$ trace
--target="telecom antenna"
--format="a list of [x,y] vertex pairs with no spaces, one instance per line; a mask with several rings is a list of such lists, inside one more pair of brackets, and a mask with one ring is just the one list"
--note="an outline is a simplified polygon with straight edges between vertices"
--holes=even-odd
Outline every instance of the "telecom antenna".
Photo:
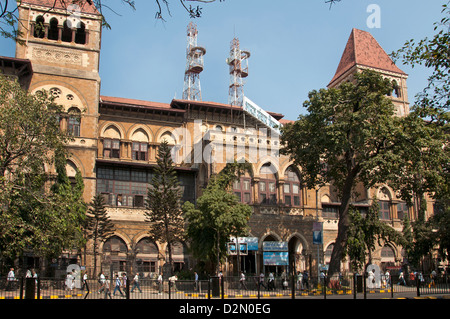
[[199,75],[203,71],[204,65],[204,56],[206,52],[205,48],[197,46],[197,39],[198,33],[197,26],[192,22],[190,22],[187,28],[187,45],[186,54],[187,60],[184,80],[183,97],[184,100],[202,101],[200,81]]
[[243,104],[244,93],[243,88],[243,78],[246,78],[248,75],[248,59],[250,56],[250,51],[241,50],[239,40],[238,38],[234,38],[231,42],[230,51],[230,56],[226,61],[229,66],[230,77],[229,96],[229,104],[233,106],[242,106]]

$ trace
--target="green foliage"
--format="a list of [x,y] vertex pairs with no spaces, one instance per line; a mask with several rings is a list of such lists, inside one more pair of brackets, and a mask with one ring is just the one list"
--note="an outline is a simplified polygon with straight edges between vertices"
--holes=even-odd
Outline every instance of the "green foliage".
[[153,240],[168,243],[169,262],[173,270],[172,249],[173,242],[180,242],[184,241],[184,220],[182,211],[180,205],[182,194],[174,164],[171,155],[171,149],[165,139],[160,145],[157,158],[157,164],[152,181],[148,189],[148,194],[146,204],[146,220],[149,224],[149,234]]
[[[415,193],[421,209],[418,221],[411,224],[408,231],[411,240],[405,249],[411,262],[417,265],[422,257],[430,252],[434,247],[438,247],[441,257],[445,259],[448,258],[450,219],[450,179],[449,120],[450,98],[449,92],[450,86],[450,21],[450,9],[447,3],[442,6],[442,19],[434,24],[435,33],[433,37],[416,41],[412,39],[406,42],[400,50],[392,53],[393,58],[413,67],[420,65],[430,70],[427,86],[416,96],[412,114],[409,119],[413,125],[405,126],[409,131],[408,135],[413,136],[413,141],[416,151],[404,150],[405,154],[401,156],[408,159],[409,168],[397,175],[397,182],[405,184],[400,189],[403,196]],[[423,196],[429,191],[436,201],[439,212],[425,222]]]
[[[13,259],[25,250],[30,250],[43,257],[51,257],[58,256],[62,250],[76,248],[82,246],[81,226],[85,210],[85,206],[82,199],[83,183],[81,175],[77,172],[75,188],[71,186],[65,171],[67,154],[64,150],[64,145],[70,139],[65,133],[60,131],[58,120],[62,113],[62,107],[56,104],[45,90],[32,95],[23,90],[17,82],[0,75],[0,151],[0,231],[0,257]],[[57,175],[53,181],[44,167],[56,167]]]
[[308,111],[308,115],[300,115],[297,121],[293,124],[284,126],[282,130],[283,154],[288,155],[305,171],[302,175],[303,181],[310,188],[332,182],[341,190],[350,173],[368,185],[373,184],[379,175],[373,173],[373,167],[389,166],[391,157],[395,155],[392,151],[393,147],[392,136],[398,129],[399,118],[394,117],[394,108],[392,102],[386,96],[392,89],[392,83],[373,71],[365,71],[355,74],[354,82],[344,83],[337,88],[315,90],[309,93],[309,99],[303,104]]
[[100,194],[96,194],[90,203],[88,212],[86,216],[85,231],[87,238],[92,240],[92,244],[94,259],[94,276],[96,272],[96,266],[98,251],[98,247],[100,242],[104,242],[106,240],[112,235],[114,234],[115,229],[114,225],[107,214],[106,210],[103,196]]
[[302,179],[309,189],[329,183],[336,187],[341,203],[339,214],[338,236],[331,256],[330,273],[337,273],[346,244],[350,222],[348,210],[354,187],[360,182],[366,189],[378,183],[387,181],[395,164],[401,161],[396,151],[402,147],[397,137],[401,131],[401,118],[394,116],[394,106],[387,96],[393,89],[392,83],[374,71],[365,70],[355,74],[353,81],[342,83],[339,87],[309,92],[309,99],[304,104],[308,111],[308,115],[300,115],[296,122],[283,127],[281,139],[283,147],[281,153],[287,155],[302,168]]
[[363,270],[367,262],[367,255],[369,259],[368,263],[371,263],[371,252],[374,251],[377,245],[382,246],[387,243],[392,243],[404,245],[405,241],[402,233],[398,232],[389,225],[379,220],[379,204],[377,200],[373,200],[372,205],[370,206],[366,216],[362,216],[361,212],[353,206],[351,204],[349,211],[350,221],[350,226],[348,232],[348,238],[346,244],[346,253],[349,257],[353,270]]
[[[309,93],[309,100],[304,103],[310,113],[300,116],[296,123],[282,127],[282,153],[288,155],[303,168],[303,182],[311,188],[329,183],[336,186],[341,203],[339,214],[339,224],[338,235],[330,263],[330,272],[336,272],[345,249],[350,223],[349,205],[354,187],[359,184],[367,189],[380,183],[387,183],[400,194],[401,198],[411,203],[415,200],[419,202],[420,214],[424,219],[426,206],[425,195],[439,189],[448,178],[448,129],[442,121],[429,121],[423,118],[421,112],[415,111],[405,117],[395,116],[393,103],[387,96],[393,87],[391,82],[374,71],[365,70],[354,75],[353,81],[341,84],[338,88],[324,89]],[[350,244],[362,248],[364,243],[370,251],[367,241],[362,241],[355,235]],[[357,248],[354,253],[356,261],[363,255],[361,248]],[[387,230],[376,228],[386,234]]]
[[191,241],[191,246],[194,256],[200,260],[209,263],[218,267],[220,263],[227,255],[227,244],[232,236],[242,236],[247,234],[248,230],[248,221],[252,213],[251,207],[245,204],[240,203],[235,195],[231,192],[229,188],[233,181],[245,169],[247,164],[229,163],[217,176],[213,176],[210,180],[207,187],[203,190],[203,194],[198,199],[196,205],[189,202],[184,203],[183,208],[188,225],[186,233]]

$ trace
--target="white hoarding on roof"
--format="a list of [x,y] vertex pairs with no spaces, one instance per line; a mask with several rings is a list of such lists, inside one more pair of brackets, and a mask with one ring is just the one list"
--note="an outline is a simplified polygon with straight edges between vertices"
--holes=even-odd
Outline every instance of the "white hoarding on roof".
[[274,131],[279,134],[280,134],[281,123],[265,111],[255,103],[253,102],[248,98],[244,96],[243,101],[243,108],[245,112],[253,117]]

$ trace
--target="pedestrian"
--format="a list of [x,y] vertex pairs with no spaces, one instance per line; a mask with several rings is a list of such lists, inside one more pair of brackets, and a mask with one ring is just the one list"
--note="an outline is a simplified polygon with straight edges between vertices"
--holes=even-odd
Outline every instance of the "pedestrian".
[[302,281],[303,275],[301,271],[298,271],[297,276],[297,289],[298,289],[301,290],[299,289],[303,290],[303,285]]
[[433,270],[430,275],[430,282],[428,287],[431,288],[432,285],[435,288],[436,287],[435,282],[436,275],[437,275],[435,270]]
[[303,279],[302,277],[303,282],[303,286],[307,288],[305,289],[309,289],[309,282],[308,273],[305,269],[303,273]]
[[74,285],[74,276],[73,278],[72,272],[67,272],[65,284],[66,284],[66,289],[71,291],[72,289],[73,291]]
[[170,287],[173,287],[175,292],[176,290],[177,292],[176,284],[176,280],[177,282],[178,278],[175,274],[174,276],[169,277],[169,283]]
[[403,271],[401,270],[399,274],[399,280],[398,285],[402,285],[406,286],[406,282],[405,280]]
[[270,290],[274,290],[275,289],[274,280],[274,276],[272,272],[269,273],[268,282],[268,288],[269,292]]
[[259,288],[261,288],[261,286],[262,286],[267,289],[267,288],[264,282],[265,280],[265,276],[263,272],[261,272],[259,278]]
[[137,272],[133,279],[133,288],[132,286],[131,292],[133,292],[136,287],[137,287],[140,293],[142,293],[139,282],[139,275]]
[[325,279],[324,281],[325,277],[325,274],[322,270],[319,275],[319,280],[321,285],[323,286],[325,283]]
[[385,277],[386,285],[386,289],[389,289],[390,287],[390,279],[391,281],[390,275],[390,271],[388,270],[386,270]]
[[121,277],[122,283],[122,285],[126,291],[127,283],[127,275],[124,271],[124,273],[122,273],[122,279]]
[[85,271],[82,278],[82,284],[83,282],[81,289],[81,290],[85,289],[85,286],[87,289],[87,284],[88,276],[86,271]]
[[115,296],[116,291],[120,291],[118,292],[122,295],[120,296],[124,296],[122,292],[120,286],[121,288],[121,280],[117,273],[116,275],[115,282],[115,287],[112,295]]
[[409,275],[410,285],[413,286],[415,285],[415,279],[416,279],[415,275],[413,271],[411,271],[411,273]]
[[158,294],[162,294],[163,286],[163,280],[162,273],[159,273],[158,280],[157,278],[159,289],[159,290]]
[[106,278],[102,270],[101,273],[100,273],[98,282],[102,285],[101,286],[98,292],[100,294],[103,290],[104,292],[105,282]]
[[104,291],[105,297],[106,300],[108,296],[112,299],[112,297],[110,291],[110,281],[108,275],[104,276],[103,283],[101,289],[101,291]]
[[198,276],[197,272],[194,272],[194,291],[198,291]]
[[246,277],[245,279],[245,275],[241,270],[240,282],[240,286],[241,288],[243,287],[246,291],[247,289],[247,287],[245,283]]
[[7,284],[6,289],[7,291],[14,290],[15,281],[16,281],[14,270],[14,268],[10,268],[10,271],[8,272],[7,279]]

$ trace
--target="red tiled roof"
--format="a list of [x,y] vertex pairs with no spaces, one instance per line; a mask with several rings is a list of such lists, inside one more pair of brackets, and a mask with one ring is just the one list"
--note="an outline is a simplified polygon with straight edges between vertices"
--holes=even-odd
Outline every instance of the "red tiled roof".
[[[195,104],[200,106],[215,107],[230,109],[242,110],[243,109],[241,106],[237,106],[233,105],[209,101],[194,101],[190,100],[174,99],[172,104],[170,105],[175,106],[179,104]],[[278,120],[284,117],[284,115],[283,114],[269,111],[265,111],[269,114]]]
[[242,107],[238,106],[233,106],[229,104],[225,104],[216,102],[208,101],[198,101],[188,100],[178,99],[174,99],[172,105],[179,104],[193,104],[206,106],[213,107],[231,108],[236,109],[242,109]]
[[22,4],[28,4],[45,7],[59,9],[67,9],[68,6],[73,3],[77,4],[80,8],[82,13],[95,14],[100,14],[92,1],[63,0],[21,0]]
[[279,121],[282,125],[287,124],[295,123],[295,121],[293,120],[284,119],[280,119]]
[[127,105],[135,106],[140,107],[145,107],[158,108],[171,109],[171,105],[166,103],[162,103],[149,101],[140,100],[124,98],[114,97],[104,96],[100,96],[101,102],[106,103],[111,103]]
[[351,68],[355,66],[355,65],[368,67],[400,74],[405,74],[402,70],[397,67],[387,53],[383,49],[372,35],[368,32],[357,29],[354,28],[351,33],[335,74],[329,85],[330,85]]

